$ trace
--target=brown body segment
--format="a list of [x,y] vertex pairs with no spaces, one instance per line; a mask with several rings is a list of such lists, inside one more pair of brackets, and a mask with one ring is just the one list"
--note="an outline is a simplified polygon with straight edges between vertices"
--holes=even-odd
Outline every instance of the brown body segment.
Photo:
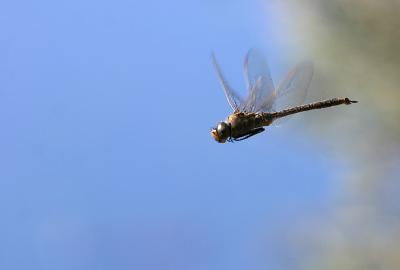
[[236,112],[230,115],[229,115],[226,121],[226,123],[230,124],[231,128],[231,137],[234,138],[238,138],[248,134],[248,132],[254,129],[259,128],[263,126],[265,126],[265,121],[264,116],[260,113],[250,113],[240,112]]
[[306,111],[318,109],[321,109],[334,106],[340,105],[342,104],[349,105],[353,103],[357,103],[357,101],[350,100],[349,98],[335,98],[331,99],[302,105],[287,109],[276,112],[268,113],[273,119],[273,120],[293,114]]

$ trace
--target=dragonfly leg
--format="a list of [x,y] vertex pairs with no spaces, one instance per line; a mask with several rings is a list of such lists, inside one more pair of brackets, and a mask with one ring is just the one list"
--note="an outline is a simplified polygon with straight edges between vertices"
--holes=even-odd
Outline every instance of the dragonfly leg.
[[243,136],[233,140],[237,141],[241,141],[249,138],[255,135],[264,131],[265,131],[265,129],[261,127],[259,128],[257,128],[252,130],[248,133],[244,135]]

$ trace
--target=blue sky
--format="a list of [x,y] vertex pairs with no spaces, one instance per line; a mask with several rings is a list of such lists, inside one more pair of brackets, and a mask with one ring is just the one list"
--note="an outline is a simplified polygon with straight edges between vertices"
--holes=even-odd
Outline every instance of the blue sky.
[[279,29],[273,8],[256,1],[113,1],[16,1],[0,2],[0,121],[2,128],[0,135],[0,269],[269,269],[289,269],[291,263],[290,248],[285,246],[285,234],[293,224],[311,214],[328,210],[335,167],[339,166],[298,130],[287,128],[272,129],[242,143],[219,145],[209,136],[210,128],[229,114],[230,110],[217,81],[209,59],[211,51],[215,52],[225,74],[235,89],[243,89],[241,64],[245,51],[252,46],[260,47],[266,52],[275,82],[281,77],[287,64],[278,54],[292,53],[285,45],[291,34]]

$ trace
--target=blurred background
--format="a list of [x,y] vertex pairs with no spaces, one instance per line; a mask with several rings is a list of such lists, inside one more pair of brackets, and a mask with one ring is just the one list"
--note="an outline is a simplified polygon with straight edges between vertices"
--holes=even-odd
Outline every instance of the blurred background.
[[[400,269],[399,190],[400,156],[399,101],[400,1],[345,0],[231,1],[81,1],[18,0],[0,2],[0,235],[0,269],[351,269]],[[267,57],[275,84],[300,60],[314,61],[315,71],[307,101],[346,96],[359,101],[356,105],[338,107],[296,116],[281,126],[239,143],[219,145],[209,135],[210,128],[231,112],[210,63],[210,53],[214,51],[229,82],[240,93],[245,94],[242,70],[243,57],[250,47],[261,48]]]

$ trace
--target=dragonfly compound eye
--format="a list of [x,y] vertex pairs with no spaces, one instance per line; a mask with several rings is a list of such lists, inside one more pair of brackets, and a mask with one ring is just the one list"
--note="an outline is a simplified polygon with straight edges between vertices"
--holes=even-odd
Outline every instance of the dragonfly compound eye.
[[218,134],[221,140],[222,139],[227,139],[230,135],[230,129],[228,124],[224,122],[222,122],[218,124],[217,129]]
[[230,127],[227,123],[223,122],[220,123],[216,126],[218,127],[212,128],[210,133],[213,138],[218,142],[221,143],[225,143],[226,141],[230,136]]

